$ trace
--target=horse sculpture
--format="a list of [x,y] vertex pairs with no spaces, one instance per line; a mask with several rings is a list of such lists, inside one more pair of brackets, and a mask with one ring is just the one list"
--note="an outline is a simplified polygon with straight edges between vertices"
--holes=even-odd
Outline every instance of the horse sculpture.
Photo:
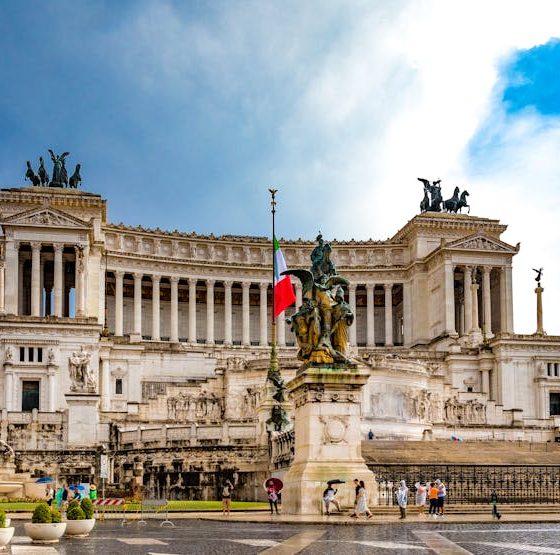
[[458,209],[458,205],[460,201],[459,194],[459,187],[455,187],[453,196],[449,199],[444,201],[443,205],[445,212],[449,212],[456,213]]
[[75,170],[73,174],[69,179],[69,187],[72,188],[77,188],[79,183],[81,183],[81,179],[80,172],[81,165],[77,163]]
[[461,209],[465,207],[468,208],[468,214],[470,214],[470,205],[467,204],[466,197],[470,195],[469,194],[466,190],[461,193],[459,201],[457,206],[456,213],[457,211],[461,212]]
[[33,186],[39,186],[40,184],[40,179],[34,172],[31,166],[30,161],[27,161],[27,170],[25,175],[25,179],[29,179],[32,183]]
[[428,194],[428,190],[426,186],[424,188],[424,197],[420,204],[420,209],[422,213],[426,212],[428,209],[430,205],[430,200]]

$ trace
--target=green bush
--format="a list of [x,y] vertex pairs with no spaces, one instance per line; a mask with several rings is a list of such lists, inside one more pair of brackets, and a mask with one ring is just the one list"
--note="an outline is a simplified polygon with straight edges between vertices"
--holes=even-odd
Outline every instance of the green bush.
[[72,504],[67,508],[66,514],[67,520],[81,520],[85,519],[85,514],[84,512],[77,502],[73,506]]
[[85,514],[85,518],[88,519],[92,519],[94,515],[94,509],[92,501],[88,498],[87,497],[81,500],[81,508]]
[[5,528],[6,526],[5,527],[6,514],[4,510],[0,508],[0,528]]
[[51,508],[51,513],[52,523],[59,523],[62,521],[62,517],[60,512],[57,510],[53,508],[52,510]]
[[53,515],[50,508],[47,503],[41,503],[36,506],[33,512],[32,517],[32,523],[49,523],[53,522]]

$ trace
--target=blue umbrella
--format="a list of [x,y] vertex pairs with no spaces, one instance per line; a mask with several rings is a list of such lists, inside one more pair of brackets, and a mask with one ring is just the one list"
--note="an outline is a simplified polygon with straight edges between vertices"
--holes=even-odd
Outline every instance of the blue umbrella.
[[41,477],[36,480],[35,483],[40,484],[45,484],[54,483],[55,481],[55,479],[51,477],[47,476],[43,476],[45,477]]

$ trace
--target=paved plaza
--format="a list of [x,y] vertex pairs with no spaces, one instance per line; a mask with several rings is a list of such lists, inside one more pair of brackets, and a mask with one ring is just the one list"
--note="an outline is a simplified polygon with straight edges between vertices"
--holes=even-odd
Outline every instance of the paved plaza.
[[276,523],[224,522],[188,519],[174,521],[175,527],[160,527],[158,522],[150,521],[144,527],[134,522],[123,526],[115,520],[98,523],[90,537],[83,539],[65,539],[54,547],[32,546],[24,535],[22,523],[16,523],[16,533],[8,553],[18,555],[121,554],[149,554],[174,555],[195,553],[249,555],[261,553],[283,555],[298,553],[306,555],[322,555],[326,553],[349,554],[393,554],[427,555],[431,554],[460,555],[472,554],[515,555],[535,553],[560,555],[560,524],[487,523],[460,524],[456,523],[369,525],[301,525]]

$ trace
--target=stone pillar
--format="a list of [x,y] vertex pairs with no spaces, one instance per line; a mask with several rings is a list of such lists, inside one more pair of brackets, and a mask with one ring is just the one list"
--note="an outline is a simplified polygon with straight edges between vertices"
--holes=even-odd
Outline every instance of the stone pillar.
[[170,341],[176,343],[179,341],[178,320],[178,288],[179,276],[170,276],[171,294],[170,319]]
[[215,280],[208,279],[206,282],[206,290],[207,292],[206,305],[207,310],[206,343],[212,346],[215,342],[214,331],[214,290]]
[[108,326],[108,324],[105,320],[105,313],[106,291],[106,273],[105,262],[104,260],[100,263],[99,270],[99,289],[98,293],[99,297],[98,302],[98,321],[102,327]]
[[445,330],[448,335],[453,336],[457,335],[455,328],[455,307],[454,284],[454,267],[452,263],[446,260],[444,267],[445,279]]
[[188,339],[190,343],[195,344],[197,343],[196,308],[196,292],[197,278],[189,278],[188,282],[189,284],[189,322]]
[[18,310],[19,290],[19,242],[15,241],[7,240],[5,247],[6,248],[5,257],[6,278],[5,283],[5,308],[7,313],[15,315],[19,314]]
[[536,335],[544,335],[543,322],[542,294],[544,290],[539,284],[535,291],[537,298],[537,326]]
[[358,370],[356,365],[350,365],[346,371],[335,371],[328,366],[308,368],[298,374],[287,385],[294,406],[295,440],[294,459],[283,478],[282,509],[285,514],[323,514],[322,493],[326,482],[333,476],[346,482],[337,486],[338,491],[337,498],[342,507],[349,508],[353,506],[355,495],[353,479],[365,480],[370,508],[377,504],[377,488],[373,473],[367,468],[361,453],[361,409],[362,387],[366,384],[370,374],[368,370]]
[[473,315],[472,302],[472,266],[464,266],[464,283],[463,287],[464,291],[464,312],[465,316],[464,329],[464,333],[467,335],[472,331],[473,327],[473,323],[472,319]]
[[[39,312],[41,316],[45,316],[48,314],[46,310],[46,305],[47,295],[45,289],[44,277],[45,275],[44,266],[45,268],[45,261],[44,257],[41,257],[40,266],[39,301]],[[43,295],[45,295],[45,304],[43,301]]]
[[392,284],[384,284],[385,294],[385,346],[393,346],[393,323],[392,300]]
[[5,368],[5,388],[4,392],[5,396],[5,407],[8,412],[14,410],[13,403],[13,397],[14,379],[13,372]]
[[160,282],[161,276],[157,275],[152,275],[152,341],[161,341],[160,330]]
[[110,379],[110,360],[107,358],[100,358],[101,368],[101,411],[109,411],[111,406],[110,397],[111,388]]
[[225,298],[224,305],[224,345],[232,345],[232,289],[233,281],[224,281]]
[[63,292],[64,288],[63,263],[62,258],[64,246],[63,244],[53,244],[54,250],[54,315],[58,317],[62,317],[63,309]]
[[412,340],[412,309],[411,282],[403,282],[403,345],[407,346],[411,344]]
[[123,285],[124,271],[114,271],[115,279],[115,336],[123,336]]
[[302,286],[299,280],[295,283],[296,304],[296,311],[301,307],[302,303]]
[[142,282],[143,274],[139,273],[134,273],[134,327],[133,332],[137,340],[141,340],[142,334]]
[[56,402],[55,404],[56,396],[56,374],[54,369],[50,369],[48,373],[48,386],[49,390],[48,407],[48,412],[56,412]]
[[68,422],[68,445],[74,447],[90,447],[98,443],[99,439],[98,435],[99,419],[99,400],[100,396],[96,394],[66,393],[65,397],[68,410],[67,414]]
[[285,310],[279,314],[276,321],[277,335],[277,342],[278,346],[282,347],[286,347],[286,335]]
[[86,261],[86,247],[79,245],[75,247],[75,293],[76,313],[76,317],[85,317],[85,283]]
[[489,370],[483,368],[482,373],[482,393],[484,393],[488,395],[490,394],[490,387]]
[[506,326],[506,330],[509,334],[514,332],[513,317],[513,303],[512,280],[512,270],[511,266],[507,266],[505,269],[506,295],[507,318]]
[[27,284],[24,281],[24,277],[23,268],[25,260],[25,257],[19,257],[18,263],[17,280],[20,285],[18,293],[18,301],[17,299],[18,307],[18,315],[24,315],[27,307],[24,307],[24,297],[27,293],[26,288]]
[[0,263],[0,314],[5,314],[6,310],[5,309],[5,268],[4,263]]
[[485,266],[483,268],[483,299],[484,321],[484,336],[487,340],[493,337],[491,324],[492,320],[491,307],[491,296],[490,279],[491,267]]
[[369,283],[366,285],[367,295],[367,323],[366,321],[367,329],[367,347],[375,347],[375,315],[374,294],[375,284]]
[[31,285],[31,316],[40,316],[40,308],[41,304],[40,293],[40,278],[41,256],[41,242],[31,242],[32,256]]
[[267,303],[267,299],[268,283],[259,283],[260,291],[260,346],[268,346],[268,322]]
[[250,345],[250,295],[249,297],[250,289],[250,282],[242,282],[242,343],[245,347]]
[[479,320],[478,305],[478,293],[479,287],[478,283],[474,282],[472,284],[472,331],[480,332]]
[[350,284],[348,288],[349,292],[349,304],[355,318],[355,322],[349,329],[349,343],[351,347],[355,347],[357,343],[357,335],[356,331],[357,327],[356,322],[357,322],[356,303],[356,290],[357,286],[354,284]]

